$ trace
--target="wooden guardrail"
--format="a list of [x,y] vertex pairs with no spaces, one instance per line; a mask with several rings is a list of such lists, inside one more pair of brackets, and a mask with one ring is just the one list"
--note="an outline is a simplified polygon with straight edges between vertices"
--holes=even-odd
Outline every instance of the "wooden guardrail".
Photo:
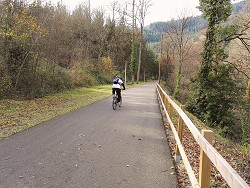
[[[178,105],[174,102],[170,98],[160,86],[158,83],[156,88],[158,97],[159,103],[164,113],[165,118],[170,126],[175,138],[177,147],[176,148],[176,156],[175,158],[177,162],[181,156],[191,183],[192,187],[199,188],[197,187],[205,188],[209,188],[211,166],[210,163],[212,162],[217,169],[230,187],[235,188],[250,188],[248,185],[229,164],[217,151],[210,143],[211,143],[213,135],[212,131],[203,130],[201,134],[196,127],[188,117]],[[200,155],[199,184],[186,155],[184,149],[182,145],[182,132],[184,123],[192,134],[195,140],[200,147],[201,153],[200,151]],[[172,121],[173,115],[173,109],[177,112],[179,116],[178,127],[178,133],[176,130],[174,125]]]

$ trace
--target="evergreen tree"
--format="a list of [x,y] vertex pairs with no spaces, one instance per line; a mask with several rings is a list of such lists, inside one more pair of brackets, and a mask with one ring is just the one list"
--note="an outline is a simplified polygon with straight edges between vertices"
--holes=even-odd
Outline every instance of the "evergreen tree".
[[131,56],[130,71],[132,78],[132,82],[136,81],[135,80],[135,75],[137,68],[136,70],[137,64],[137,48],[134,40],[132,43]]
[[192,88],[192,93],[187,104],[187,108],[201,119],[206,121],[211,126],[218,126],[223,129],[225,134],[230,135],[233,131],[233,116],[231,110],[235,94],[235,83],[230,76],[230,74],[233,70],[232,66],[231,66],[222,62],[228,57],[225,52],[225,48],[229,42],[223,41],[224,35],[228,34],[227,29],[221,27],[221,23],[227,19],[230,16],[232,7],[230,1],[231,0],[200,0],[200,9],[203,13],[203,16],[208,19],[208,24],[206,34],[206,39],[202,56],[202,63],[197,76],[193,81]]
[[250,144],[250,128],[249,124],[250,120],[250,81],[248,81],[248,84],[246,89],[246,93],[244,99],[244,103],[245,101],[243,108],[244,106],[244,111],[242,115],[241,122],[242,136],[241,140],[243,144],[247,144],[246,143]]

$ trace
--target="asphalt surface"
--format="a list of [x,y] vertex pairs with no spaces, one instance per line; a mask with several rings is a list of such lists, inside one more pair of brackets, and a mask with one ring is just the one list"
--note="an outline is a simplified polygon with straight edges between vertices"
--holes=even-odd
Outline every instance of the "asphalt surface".
[[122,108],[117,107],[117,110],[113,110],[111,104],[111,96],[105,99],[48,121],[34,127],[11,136],[7,139],[0,140],[0,188],[92,188],[96,187],[109,188],[173,188],[177,187],[176,175],[173,175],[173,163],[164,131],[155,92],[156,83],[151,82],[122,92],[123,100]]

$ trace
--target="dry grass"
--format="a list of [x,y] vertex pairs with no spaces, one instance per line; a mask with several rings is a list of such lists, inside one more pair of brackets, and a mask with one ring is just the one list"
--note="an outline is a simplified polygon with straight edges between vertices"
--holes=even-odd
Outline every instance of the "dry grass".
[[104,85],[102,86],[98,86],[86,88],[81,88],[63,92],[54,95],[32,100],[19,101],[13,100],[0,100],[0,138],[8,137],[13,134],[48,120],[55,117],[74,110],[81,107],[92,103],[111,95],[111,85]]
[[[0,100],[0,139],[4,138],[21,131],[58,116],[103,99],[111,95],[111,85],[99,85],[101,86],[85,87],[76,89],[69,91],[62,92],[54,95],[32,100],[25,100],[21,101],[11,100]],[[126,87],[129,88],[137,85],[141,85],[144,83],[140,82],[139,84],[133,84]]]

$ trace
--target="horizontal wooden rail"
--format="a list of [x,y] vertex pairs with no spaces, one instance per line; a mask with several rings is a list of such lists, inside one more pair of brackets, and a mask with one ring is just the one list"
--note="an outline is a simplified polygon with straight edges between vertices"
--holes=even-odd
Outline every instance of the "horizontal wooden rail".
[[178,105],[174,102],[170,98],[162,88],[157,83],[157,92],[159,99],[160,104],[164,106],[164,111],[174,134],[177,143],[185,166],[188,172],[193,187],[197,187],[197,183],[193,179],[193,173],[190,172],[189,168],[191,167],[187,159],[185,159],[186,157],[184,150],[180,141],[177,133],[170,117],[169,116],[165,106],[163,102],[165,97],[167,99],[167,103],[170,103],[182,119],[192,134],[194,138],[201,148],[205,153],[220,173],[230,187],[235,188],[250,188],[247,184],[238,174],[228,163],[216,150],[202,135],[196,127],[188,117]]
[[[185,153],[184,149],[180,140],[178,136],[178,134],[170,117],[166,109],[165,105],[163,105],[163,108],[167,118],[168,122],[171,127],[172,132],[173,132],[176,142],[177,146],[178,144],[179,151],[182,157],[182,159],[191,183],[192,185],[192,187],[196,187],[198,188],[199,186],[198,182],[193,171],[191,166]],[[160,103],[163,104],[163,100],[159,92],[158,88],[157,87],[157,93],[159,97]]]

